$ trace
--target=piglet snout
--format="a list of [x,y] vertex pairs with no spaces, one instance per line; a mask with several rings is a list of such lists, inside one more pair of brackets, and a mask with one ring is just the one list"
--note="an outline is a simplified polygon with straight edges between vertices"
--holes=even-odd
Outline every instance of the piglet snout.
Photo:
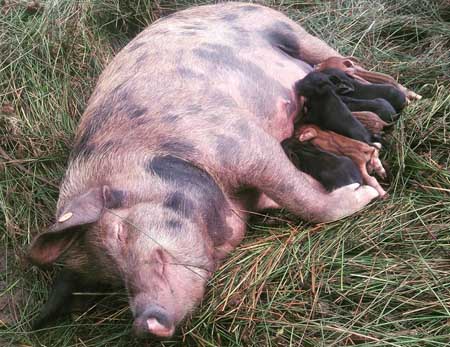
[[171,337],[174,333],[175,329],[175,325],[173,321],[165,310],[160,307],[156,306],[151,306],[145,310],[142,314],[136,317],[134,324],[134,333],[139,337],[144,338],[149,337],[164,338]]

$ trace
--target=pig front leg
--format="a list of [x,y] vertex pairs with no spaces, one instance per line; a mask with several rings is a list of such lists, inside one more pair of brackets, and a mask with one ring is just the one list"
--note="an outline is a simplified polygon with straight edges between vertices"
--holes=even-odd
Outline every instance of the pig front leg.
[[308,221],[321,222],[333,221],[349,215],[361,209],[379,195],[373,187],[354,184],[339,188],[330,193],[326,191],[322,185],[310,176],[300,171],[289,161],[280,144],[271,136],[256,126],[252,126],[250,136],[229,140],[229,146],[224,146],[220,155],[222,159],[222,170],[226,166],[241,184],[254,187],[266,195],[276,203]]

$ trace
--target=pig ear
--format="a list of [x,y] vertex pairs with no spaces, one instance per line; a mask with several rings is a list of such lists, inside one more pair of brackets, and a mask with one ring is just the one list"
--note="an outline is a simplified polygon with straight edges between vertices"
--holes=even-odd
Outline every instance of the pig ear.
[[338,77],[338,76],[333,75],[329,76],[329,77],[332,83],[335,85],[338,92],[340,94],[344,95],[354,91],[355,90],[353,86],[350,82]]
[[[43,266],[51,264],[59,258],[66,250],[70,248],[82,233],[82,226],[93,223],[99,220],[103,212],[105,205],[111,205],[110,199],[114,196],[108,186],[102,186],[104,187],[92,188],[85,193],[74,198],[64,205],[58,214],[56,223],[51,226],[47,232],[42,233],[35,237],[28,252],[28,257],[31,262],[38,266]],[[105,199],[109,200],[105,202]]]
[[349,60],[353,63],[360,64],[360,59],[357,58],[353,56],[348,56],[344,58],[348,60]]
[[308,128],[301,132],[301,133],[299,137],[300,142],[304,142],[310,140],[318,135],[315,129],[311,128]]
[[345,67],[350,68],[354,68],[354,63],[351,59],[347,58],[342,61],[342,62]]

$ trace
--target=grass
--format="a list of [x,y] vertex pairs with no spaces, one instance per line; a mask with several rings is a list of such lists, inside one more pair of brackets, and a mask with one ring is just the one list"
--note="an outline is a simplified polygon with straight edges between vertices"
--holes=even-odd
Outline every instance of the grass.
[[[362,212],[339,222],[312,226],[285,212],[254,218],[244,241],[210,281],[206,298],[199,309],[164,346],[339,346],[348,345],[373,346],[450,346],[450,340],[450,27],[450,5],[446,1],[390,0],[303,1],[286,0],[264,2],[281,10],[344,54],[363,58],[367,67],[397,76],[403,84],[424,96],[423,100],[409,106],[387,138],[389,145],[383,156],[390,170],[389,199],[373,203]],[[51,274],[30,267],[22,258],[32,236],[51,222],[58,193],[58,184],[64,172],[75,129],[99,74],[118,50],[144,27],[167,13],[206,1],[157,0],[153,1],[84,0],[40,1],[38,6],[19,0],[2,0],[0,7],[0,346],[139,346],[153,343],[135,341],[130,333],[131,318],[124,293],[112,293],[100,298],[90,310],[77,313],[53,327],[37,332],[30,332],[30,322],[47,296]]]

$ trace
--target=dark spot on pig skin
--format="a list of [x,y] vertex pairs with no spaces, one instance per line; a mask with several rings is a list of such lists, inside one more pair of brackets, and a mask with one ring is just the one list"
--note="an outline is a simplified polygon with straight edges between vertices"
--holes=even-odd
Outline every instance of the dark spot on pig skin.
[[234,43],[236,46],[241,48],[248,47],[251,43],[250,36],[248,32],[245,29],[237,27],[232,27],[233,32],[232,39]]
[[150,172],[158,176],[162,179],[169,182],[177,182],[181,186],[185,185],[189,186],[193,182],[197,181],[198,183],[207,179],[209,175],[191,164],[183,160],[169,155],[164,156],[158,156],[149,160],[146,164],[146,171]]
[[193,36],[197,35],[196,32],[192,31],[187,31],[179,33],[180,35],[185,36]]
[[206,27],[202,25],[185,25],[180,27],[183,29],[188,30],[192,30],[201,31],[206,30]]
[[246,5],[248,6],[243,6],[239,7],[239,10],[241,10],[245,12],[251,12],[256,11],[261,9],[260,7],[256,6]]
[[141,47],[146,44],[144,43],[146,42],[134,42],[133,44],[129,46],[128,51],[130,52],[134,51],[140,47]]
[[227,14],[223,16],[222,15],[221,20],[223,20],[227,22],[231,22],[236,20],[239,16],[236,14]]
[[241,136],[241,137],[249,139],[251,135],[250,127],[249,126],[247,122],[248,121],[242,120],[238,120],[240,121],[236,121],[232,126],[235,133]]
[[[82,146],[81,150],[78,153],[78,155],[86,158],[91,156],[95,151],[96,150],[96,146],[94,144],[90,144],[86,143],[83,145],[81,142],[80,146]],[[82,140],[84,140],[83,138]]]
[[275,30],[286,31],[295,31],[295,30],[289,23],[279,20],[273,24],[273,28],[277,29]]
[[228,70],[235,71],[247,77],[239,79],[239,90],[246,103],[247,108],[257,115],[264,117],[272,117],[277,111],[276,101],[280,96],[288,99],[290,94],[289,90],[282,86],[280,82],[268,76],[265,71],[253,62],[237,57],[233,49],[228,46],[217,44],[206,43],[199,48],[194,49],[193,53],[211,64],[211,69],[217,70],[221,68]]
[[147,60],[149,55],[147,54],[149,53],[145,52],[139,56],[136,60],[137,63],[141,63]]
[[105,196],[105,208],[110,209],[114,209],[122,207],[126,196],[125,192],[118,190],[110,189],[112,190],[108,190],[106,195]]
[[170,32],[168,31],[170,30],[159,28],[154,28],[149,32],[153,35],[164,35]]
[[184,114],[196,114],[203,111],[204,109],[205,108],[201,105],[197,104],[193,104],[186,106],[186,109]]
[[187,218],[192,218],[194,211],[194,202],[183,193],[184,192],[176,191],[167,196],[164,201],[163,206],[168,208],[178,213]]
[[170,115],[166,115],[161,118],[162,121],[168,123],[173,123],[177,122],[180,116],[175,114],[168,114]]
[[76,142],[71,154],[71,158],[78,157],[89,157],[95,149],[95,145],[87,143],[92,137],[100,128],[103,121],[107,116],[106,112],[110,111],[110,109],[99,109],[93,112],[96,113],[90,118],[84,130],[79,138]]
[[94,148],[89,148],[91,140],[102,127],[106,123],[113,119],[127,117],[130,119],[138,118],[146,113],[147,109],[140,106],[134,103],[131,96],[130,89],[126,84],[122,84],[115,87],[110,93],[106,93],[100,97],[93,107],[87,110],[87,114],[85,115],[88,119],[84,128],[80,129],[81,134],[76,140],[71,156],[73,158],[77,156],[85,158],[92,154]]
[[223,135],[217,137],[216,144],[216,154],[219,160],[224,164],[229,164],[235,162],[239,154],[240,146],[238,141],[232,137]]
[[115,141],[109,140],[104,143],[95,144],[91,143],[87,143],[77,155],[87,158],[91,156],[95,153],[105,153],[112,150],[120,145],[120,141]]
[[233,97],[225,92],[221,91],[222,90],[216,89],[211,88],[205,91],[205,96],[208,100],[210,102],[215,105],[220,105],[223,107],[227,107],[232,108],[237,106],[237,104]]
[[135,119],[134,119],[131,125],[130,126],[131,129],[135,129],[143,125],[150,123],[154,121],[154,119],[147,117],[139,117]]
[[236,69],[240,68],[236,64],[239,62],[233,51],[231,47],[219,44],[210,43],[206,43],[199,48],[194,48],[193,53],[207,61],[214,64],[222,65]]
[[179,221],[174,219],[169,219],[165,224],[165,225],[168,229],[177,230],[175,231],[180,231],[182,228],[183,224]]
[[189,68],[181,67],[177,67],[177,69],[176,70],[179,75],[186,79],[191,79],[200,78],[204,77],[204,75],[200,73],[198,73],[193,70]]
[[100,145],[101,149],[102,152],[110,149],[114,147],[115,143],[114,141],[110,140],[109,140],[104,143]]
[[177,156],[183,158],[190,159],[195,155],[197,154],[197,151],[195,147],[191,144],[177,140],[169,140],[171,141],[164,142],[159,146],[161,150]]
[[143,116],[148,110],[147,108],[134,107],[130,109],[132,110],[131,111],[128,115],[129,118],[132,119],[134,119]]
[[183,193],[192,198],[196,206],[195,212],[203,221],[215,245],[223,244],[230,236],[232,231],[226,222],[226,218],[231,212],[231,207],[227,201],[221,189],[210,175],[204,171],[196,167],[190,163],[175,157],[168,155],[166,156],[159,156],[148,160],[145,167],[146,171],[156,175],[166,182],[177,186],[179,191],[181,186],[183,189]]
[[297,37],[292,32],[275,30],[273,29],[268,29],[263,32],[263,36],[275,47],[278,47],[281,51],[290,56],[294,58],[299,59],[300,55],[300,50]]

